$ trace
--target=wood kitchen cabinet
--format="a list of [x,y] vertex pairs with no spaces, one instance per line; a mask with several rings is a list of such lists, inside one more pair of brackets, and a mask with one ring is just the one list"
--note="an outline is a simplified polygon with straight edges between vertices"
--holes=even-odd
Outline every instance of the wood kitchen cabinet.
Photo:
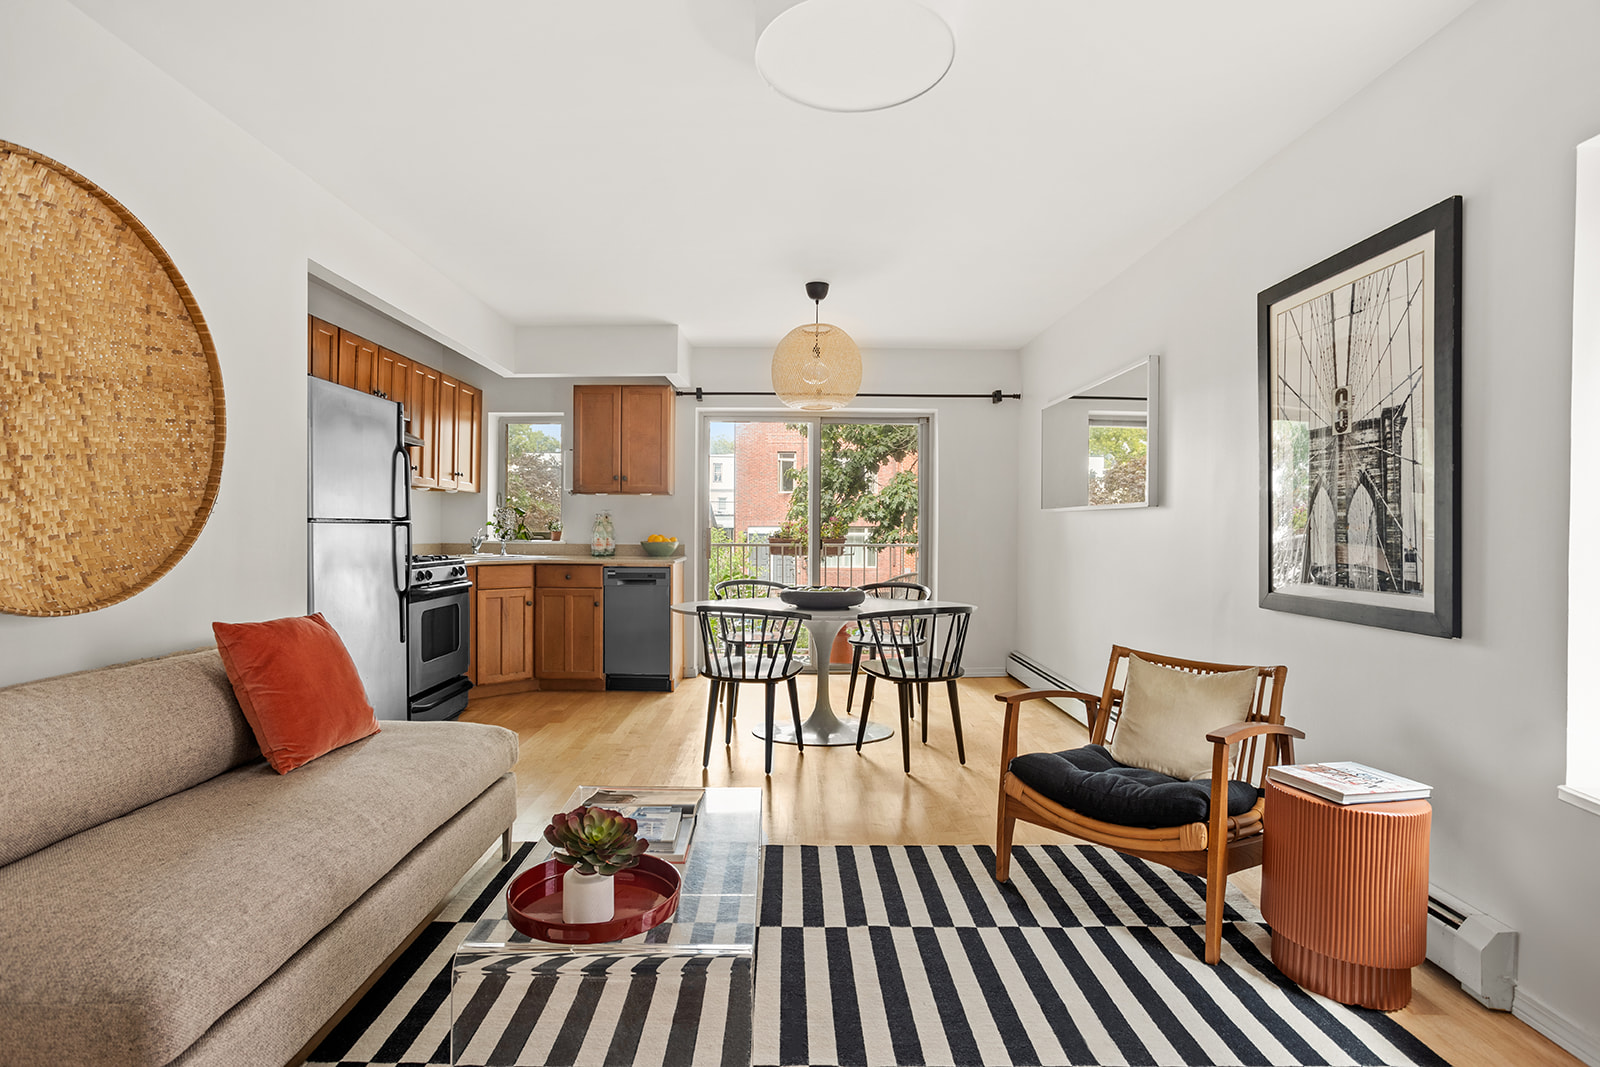
[[536,567],[535,598],[535,673],[544,688],[604,688],[605,680],[602,660],[603,646],[603,567],[592,565],[541,564]]
[[433,488],[438,486],[438,433],[437,410],[440,373],[421,363],[412,362],[411,381],[408,397],[412,405],[412,432],[422,440],[422,446],[411,449],[413,472],[412,484],[414,488]]
[[476,492],[478,488],[481,465],[481,393],[472,386],[449,375],[439,374],[437,382],[436,416],[435,485],[441,489]]
[[411,361],[402,355],[380,347],[377,351],[377,364],[372,391],[405,406],[408,421],[411,414],[408,402],[411,370]]
[[673,492],[675,391],[672,386],[634,385],[579,385],[574,387],[574,493],[598,493],[669,494]]
[[335,382],[364,393],[371,393],[374,387],[378,360],[378,346],[348,331],[340,329],[339,336]]
[[330,381],[337,381],[337,363],[339,328],[311,315],[309,322],[308,372],[311,376]]
[[483,417],[481,392],[467,383],[458,382],[455,425],[456,487],[461,492],[477,492],[481,485],[483,443],[482,438]]
[[472,638],[472,680],[477,686],[531,680],[534,676],[534,641],[535,625],[533,567],[529,565],[497,565],[470,569],[474,587]]
[[413,488],[477,492],[482,484],[483,406],[482,393],[471,385],[310,315],[308,319],[308,374],[368,393],[380,394],[403,405],[409,430],[424,443],[410,448]]

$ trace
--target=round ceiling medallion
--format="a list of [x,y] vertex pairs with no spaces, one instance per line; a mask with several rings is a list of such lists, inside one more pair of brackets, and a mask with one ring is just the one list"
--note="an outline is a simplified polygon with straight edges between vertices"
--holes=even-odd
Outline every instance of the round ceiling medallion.
[[783,96],[818,109],[840,112],[865,112],[896,106],[924,94],[942,79],[954,60],[955,42],[950,28],[938,14],[914,0],[803,0],[781,11],[760,31],[754,61],[763,78]]
[[95,610],[131,597],[170,570],[194,542],[210,513],[220,480],[225,432],[222,382],[214,347],[191,293],[160,244],[121,204],[79,174],[27,149],[0,141],[0,500],[0,613],[57,617]]

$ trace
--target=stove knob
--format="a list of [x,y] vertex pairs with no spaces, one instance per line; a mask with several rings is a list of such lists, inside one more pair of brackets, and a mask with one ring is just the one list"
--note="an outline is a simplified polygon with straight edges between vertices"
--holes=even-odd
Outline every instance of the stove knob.
[[426,569],[417,572],[414,577],[414,580],[419,581],[431,581],[433,576],[431,570],[427,570]]

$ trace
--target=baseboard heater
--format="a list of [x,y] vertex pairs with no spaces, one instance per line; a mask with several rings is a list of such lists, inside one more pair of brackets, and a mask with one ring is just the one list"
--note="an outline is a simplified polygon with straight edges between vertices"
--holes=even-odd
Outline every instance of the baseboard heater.
[[1489,1009],[1511,1011],[1516,981],[1518,933],[1509,927],[1430,884],[1427,915],[1427,958],[1457,979],[1465,992]]
[[[1006,673],[1033,688],[1083,691],[1080,687],[1020,652],[1012,651],[1007,658]],[[1080,700],[1048,700],[1084,726],[1088,727],[1086,707]]]

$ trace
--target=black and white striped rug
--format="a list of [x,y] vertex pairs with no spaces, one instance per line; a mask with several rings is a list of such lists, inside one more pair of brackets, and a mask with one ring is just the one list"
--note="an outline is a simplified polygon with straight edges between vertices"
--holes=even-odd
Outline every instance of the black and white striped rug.
[[[1215,969],[1202,964],[1203,906],[1199,880],[1089,846],[1017,847],[1010,886],[993,883],[992,850],[982,846],[770,846],[765,853],[753,998],[754,1040],[722,1041],[727,1018],[752,1009],[750,977],[739,961],[585,959],[583,979],[497,999],[470,1021],[469,1064],[705,1067],[865,1067],[1015,1064],[1269,1065],[1274,1064],[1448,1065],[1383,1013],[1348,1008],[1306,993],[1282,977],[1267,959],[1269,935],[1254,907],[1230,890],[1223,960]],[[307,1060],[313,1065],[403,1067],[450,1063],[450,957],[475,920],[501,906],[504,888],[533,846],[522,845],[508,865],[485,861],[438,917]]]
[[993,882],[993,849],[980,846],[786,846],[767,849],[757,950],[755,1063],[763,1067],[900,1065],[1233,1064],[1442,1065],[1444,1061],[1381,1012],[1352,1009],[1306,993],[1283,977],[1268,960],[1270,935],[1257,912],[1236,889],[1229,892],[1223,961],[1214,968],[1201,963],[1204,927],[1202,880],[1090,846],[1027,846],[1014,849],[1011,884]]

